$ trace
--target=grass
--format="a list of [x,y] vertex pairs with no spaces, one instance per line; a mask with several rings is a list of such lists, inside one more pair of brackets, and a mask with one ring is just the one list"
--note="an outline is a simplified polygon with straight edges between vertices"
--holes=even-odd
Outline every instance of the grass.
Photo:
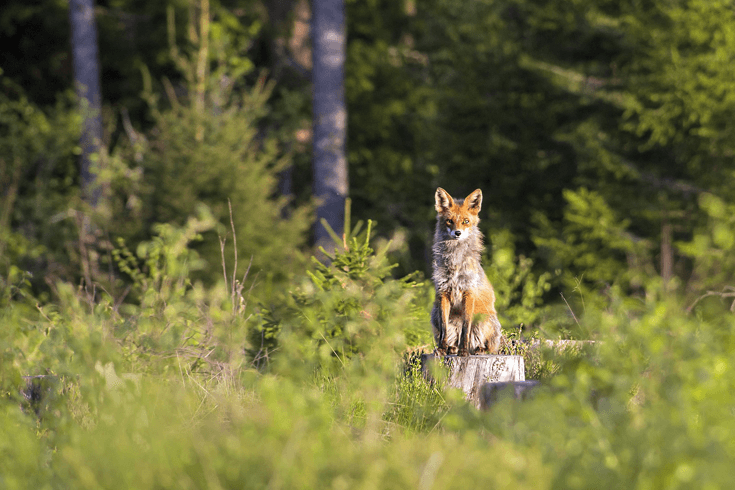
[[[634,302],[621,298],[600,310],[588,306],[583,321],[597,326],[598,344],[560,354],[510,338],[503,352],[526,357],[527,378],[545,381],[529,400],[500,399],[487,413],[475,410],[454,390],[446,390],[422,377],[417,352],[406,354],[406,337],[416,338],[417,326],[424,325],[420,285],[391,280],[385,263],[364,243],[355,240],[336,266],[319,265],[311,280],[295,283],[293,300],[280,310],[239,310],[240,292],[233,282],[205,288],[187,280],[185,263],[193,257],[162,254],[177,264],[150,262],[154,268],[139,276],[138,303],[120,306],[102,294],[95,303],[72,285],[57,284],[58,301],[35,310],[16,303],[0,311],[0,382],[0,489],[61,489],[420,488],[728,488],[732,481],[735,456],[735,376],[735,320],[729,312],[698,317],[687,316],[675,301]],[[50,396],[36,406],[21,398],[22,374],[50,374]],[[256,363],[248,339],[260,339],[266,325],[272,345],[267,363]],[[169,230],[175,244],[187,234]]]

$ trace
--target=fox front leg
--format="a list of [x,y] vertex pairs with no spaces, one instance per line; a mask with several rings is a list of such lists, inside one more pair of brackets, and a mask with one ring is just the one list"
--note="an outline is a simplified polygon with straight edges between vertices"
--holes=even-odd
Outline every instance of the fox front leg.
[[440,297],[439,333],[438,346],[436,350],[438,356],[446,356],[449,349],[447,342],[447,329],[449,324],[450,302],[448,294],[442,293]]
[[475,299],[473,295],[469,294],[465,294],[463,298],[462,321],[462,328],[460,334],[459,348],[458,355],[464,357],[470,355],[469,349],[470,341],[470,334],[472,325],[472,321],[474,313]]
[[446,327],[444,324],[443,320],[440,319],[439,322],[439,328],[438,326],[439,333],[437,341],[437,346],[434,353],[438,356],[446,356],[447,352],[446,337]]

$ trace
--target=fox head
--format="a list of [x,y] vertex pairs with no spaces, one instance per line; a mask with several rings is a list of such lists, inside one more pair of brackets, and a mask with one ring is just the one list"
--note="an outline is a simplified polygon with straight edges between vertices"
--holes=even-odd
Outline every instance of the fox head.
[[464,199],[453,199],[450,194],[440,187],[436,189],[435,198],[435,208],[438,214],[437,219],[438,220],[437,229],[445,232],[449,239],[461,240],[467,238],[480,221],[478,215],[481,208],[482,200],[482,191],[478,188],[470,194]]

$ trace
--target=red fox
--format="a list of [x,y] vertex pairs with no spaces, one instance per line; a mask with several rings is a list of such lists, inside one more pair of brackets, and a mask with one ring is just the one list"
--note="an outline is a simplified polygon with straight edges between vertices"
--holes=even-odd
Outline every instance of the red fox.
[[456,354],[462,356],[485,353],[496,353],[500,344],[501,328],[494,305],[495,293],[481,265],[481,253],[483,249],[483,236],[478,227],[483,192],[479,188],[463,199],[453,199],[441,186],[435,193],[435,207],[438,214],[433,247],[433,281],[437,290],[431,317],[437,355]]

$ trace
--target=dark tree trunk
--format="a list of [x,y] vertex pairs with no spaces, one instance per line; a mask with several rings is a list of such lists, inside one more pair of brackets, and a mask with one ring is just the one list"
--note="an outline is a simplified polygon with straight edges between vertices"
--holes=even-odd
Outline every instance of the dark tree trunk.
[[672,233],[672,225],[665,219],[663,220],[661,234],[661,272],[664,288],[664,292],[669,292],[671,280],[673,276],[673,266],[674,258]]
[[94,14],[94,0],[69,0],[69,10],[71,29],[71,43],[75,89],[79,98],[84,119],[81,138],[81,155],[80,168],[82,191],[85,199],[93,208],[97,205],[101,195],[101,188],[96,179],[96,168],[91,155],[99,154],[102,136],[101,107],[100,72],[98,57],[98,50],[96,26]]
[[313,86],[313,176],[314,194],[318,201],[315,241],[317,246],[322,246],[328,251],[334,250],[334,243],[321,222],[323,218],[339,236],[343,233],[345,201],[348,189],[348,177],[346,155],[346,126],[347,116],[344,89],[344,67],[346,48],[346,34],[344,4],[343,0],[313,0],[312,20],[313,64],[312,74]]

